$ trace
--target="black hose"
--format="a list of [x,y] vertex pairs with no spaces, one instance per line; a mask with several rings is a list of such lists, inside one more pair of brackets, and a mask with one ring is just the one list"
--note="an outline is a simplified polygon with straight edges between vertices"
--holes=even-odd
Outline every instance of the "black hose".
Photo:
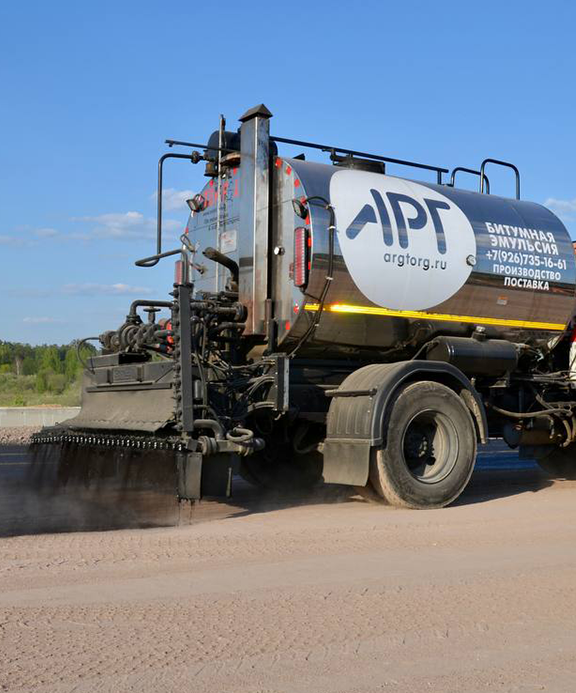
[[330,285],[333,279],[334,251],[335,219],[335,213],[334,208],[325,198],[318,196],[308,197],[308,202],[317,199],[324,203],[325,208],[329,213],[328,238],[328,267],[324,285],[318,300],[318,308],[311,324],[293,349],[288,355],[292,359],[302,345],[313,336],[319,324]]
[[99,341],[99,337],[89,337],[81,340],[76,344],[76,351],[77,357],[80,363],[84,369],[94,373],[94,369],[92,366],[88,366],[83,360],[81,354],[80,349],[83,344],[89,341]]
[[416,360],[421,354],[423,351],[426,354],[435,346],[438,344],[438,340],[433,340],[431,341],[426,343],[412,356],[411,360]]

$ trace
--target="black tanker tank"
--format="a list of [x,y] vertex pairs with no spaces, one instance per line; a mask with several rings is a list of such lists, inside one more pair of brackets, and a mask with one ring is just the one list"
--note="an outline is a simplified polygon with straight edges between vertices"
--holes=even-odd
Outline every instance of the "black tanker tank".
[[[542,205],[387,175],[275,156],[271,170],[271,240],[268,249],[268,270],[278,332],[278,348],[291,351],[317,318],[319,299],[326,280],[329,261],[329,213],[323,204],[309,203],[305,219],[296,214],[292,200],[315,197],[329,201],[335,212],[336,229],[333,256],[333,275],[317,328],[299,349],[300,356],[344,357],[372,350],[396,356],[426,342],[436,334],[468,336],[481,326],[488,336],[528,343],[546,340],[563,331],[573,312],[576,277],[576,263],[569,234],[559,218]],[[188,230],[198,250],[215,245],[250,273],[262,271],[255,260],[258,248],[240,237],[242,182],[239,169],[233,167],[219,194],[212,179],[203,192],[208,207],[189,219]],[[199,290],[223,289],[227,273],[219,266],[206,267],[205,263],[196,263],[195,286]],[[252,295],[249,308],[266,297]]]

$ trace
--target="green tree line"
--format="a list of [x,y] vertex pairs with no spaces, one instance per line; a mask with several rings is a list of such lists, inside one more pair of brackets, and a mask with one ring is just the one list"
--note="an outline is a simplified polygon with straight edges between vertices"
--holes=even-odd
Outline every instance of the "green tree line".
[[78,342],[73,342],[68,345],[43,345],[35,346],[14,342],[0,341],[0,404],[33,404],[37,402],[48,402],[51,395],[61,395],[72,389],[79,390],[78,384],[83,367],[82,362],[97,352],[93,345],[83,344],[80,349],[80,359],[78,352]]

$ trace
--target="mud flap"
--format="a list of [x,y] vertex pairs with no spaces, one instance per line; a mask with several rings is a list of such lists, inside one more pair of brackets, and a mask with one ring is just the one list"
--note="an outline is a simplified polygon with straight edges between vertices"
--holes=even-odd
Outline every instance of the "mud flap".
[[371,446],[367,441],[333,441],[327,440],[324,445],[323,479],[325,483],[365,486],[368,480],[370,452]]
[[332,397],[327,418],[327,434],[323,448],[324,464],[324,482],[363,486],[368,482],[371,448],[380,446],[386,442],[385,415],[391,399],[398,387],[404,383],[420,380],[432,380],[445,383],[461,395],[477,424],[478,436],[484,442],[487,432],[486,415],[482,401],[466,376],[454,366],[443,362],[414,360],[385,364],[372,364],[358,369],[345,378],[338,389],[325,392]]

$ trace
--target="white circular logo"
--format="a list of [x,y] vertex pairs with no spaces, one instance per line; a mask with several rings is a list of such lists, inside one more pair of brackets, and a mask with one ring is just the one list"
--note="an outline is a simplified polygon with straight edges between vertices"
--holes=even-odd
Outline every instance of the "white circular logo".
[[336,213],[338,240],[348,270],[355,284],[366,297],[379,306],[402,310],[421,310],[440,304],[456,293],[466,282],[472,270],[472,264],[467,258],[476,256],[476,241],[473,229],[467,217],[455,203],[435,190],[414,182],[374,173],[348,170],[335,172],[330,181],[330,197]]

